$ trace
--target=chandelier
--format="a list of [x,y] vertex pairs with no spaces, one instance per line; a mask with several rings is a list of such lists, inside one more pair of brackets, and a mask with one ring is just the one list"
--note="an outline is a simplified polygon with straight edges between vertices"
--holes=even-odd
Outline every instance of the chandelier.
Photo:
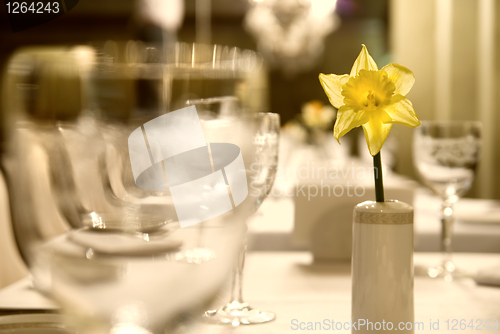
[[316,63],[323,52],[324,46],[324,38],[338,27],[339,20],[335,12],[336,0],[251,0],[252,5],[246,15],[244,24],[246,28],[257,40],[258,48],[270,66],[279,68],[285,73],[292,75],[310,69]]

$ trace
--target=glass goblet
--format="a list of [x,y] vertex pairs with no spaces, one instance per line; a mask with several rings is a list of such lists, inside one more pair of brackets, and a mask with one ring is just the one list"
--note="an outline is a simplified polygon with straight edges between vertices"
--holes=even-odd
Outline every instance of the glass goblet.
[[[256,113],[252,114],[242,114],[237,117],[248,125],[252,132],[245,149],[250,149],[254,158],[253,162],[245,162],[246,173],[251,177],[249,194],[248,196],[250,205],[246,219],[256,211],[270,192],[275,179],[278,155],[278,144],[280,123],[278,114],[270,113]],[[264,323],[274,320],[275,314],[268,311],[262,311],[251,306],[243,299],[243,271],[246,253],[246,241],[241,244],[240,252],[234,268],[230,299],[228,303],[217,310],[211,310],[204,313],[210,322],[229,324],[234,326]],[[205,134],[210,137],[207,127],[204,127]]]
[[414,164],[418,173],[424,184],[442,199],[441,214],[441,222],[442,226],[441,241],[442,262],[440,266],[433,268],[429,268],[427,272],[430,277],[444,277],[445,281],[450,281],[454,278],[467,275],[462,271],[458,270],[452,260],[452,229],[454,220],[453,213],[453,205],[471,188],[475,175],[480,155],[481,141],[481,123],[472,121],[423,121],[421,126],[415,129],[413,146]]

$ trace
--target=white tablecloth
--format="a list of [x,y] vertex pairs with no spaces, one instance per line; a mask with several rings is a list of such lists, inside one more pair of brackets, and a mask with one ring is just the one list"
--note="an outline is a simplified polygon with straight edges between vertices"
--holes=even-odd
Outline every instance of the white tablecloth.
[[[248,255],[244,283],[244,298],[255,308],[276,312],[276,320],[272,323],[237,328],[234,332],[240,334],[252,333],[273,334],[331,332],[326,330],[320,331],[292,330],[292,319],[302,322],[322,322],[327,319],[343,322],[350,320],[351,294],[350,265],[346,263],[325,264],[312,264],[311,254],[303,252],[255,252]],[[447,283],[440,279],[431,279],[427,277],[415,277],[415,321],[424,323],[426,329],[415,333],[429,333],[429,321],[439,321],[440,325],[439,333],[475,333],[469,329],[456,331],[446,330],[446,320],[458,319],[473,320],[480,319],[484,322],[488,319],[497,319],[500,323],[500,287],[477,286],[472,279],[468,279]],[[500,264],[500,254],[458,254],[455,261],[464,268],[473,270]],[[416,253],[415,264],[425,266],[436,263],[440,257],[436,253]],[[220,329],[204,326],[198,333],[209,333],[211,328],[215,334]],[[499,333],[500,325],[498,331],[483,329],[479,333]],[[344,330],[333,333],[351,333]]]
[[[260,333],[264,334],[307,333],[312,331],[292,330],[292,321],[305,322],[322,322],[327,319],[343,322],[350,321],[351,280],[349,263],[327,263],[313,264],[311,255],[306,252],[256,252],[248,254],[244,276],[244,299],[254,307],[275,312],[276,320],[270,323],[250,326],[241,326],[233,331],[231,327],[222,328],[218,325],[198,325],[191,333]],[[415,322],[423,322],[424,330],[416,332],[429,332],[429,322],[439,321],[440,325],[439,333],[472,333],[470,329],[456,331],[446,330],[446,320],[463,319],[467,321],[480,319],[483,323],[487,320],[500,320],[500,287],[480,286],[475,284],[471,278],[446,283],[444,280],[415,276]],[[33,291],[27,289],[25,281],[0,290],[0,310],[12,306],[24,308],[49,308],[53,307]],[[468,254],[462,253],[455,256],[456,263],[463,268],[474,271],[479,269],[500,265],[500,254]],[[439,255],[435,253],[416,253],[414,260],[417,267],[426,267],[437,263]],[[498,333],[499,330],[488,330],[484,328],[479,333]],[[350,333],[344,330],[335,332]],[[221,304],[226,300],[220,299]]]

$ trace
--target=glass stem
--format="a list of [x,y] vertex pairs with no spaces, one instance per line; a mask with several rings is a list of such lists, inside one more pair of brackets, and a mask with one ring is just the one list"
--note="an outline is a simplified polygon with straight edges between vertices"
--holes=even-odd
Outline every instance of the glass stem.
[[441,244],[441,250],[443,258],[443,267],[446,271],[450,271],[452,262],[452,227],[454,218],[453,215],[453,203],[448,200],[444,200],[442,204],[442,212],[441,221],[442,225]]
[[247,244],[246,239],[242,245],[239,252],[233,274],[233,279],[231,293],[231,298],[230,302],[244,303],[242,294],[243,278],[243,272],[245,261]]

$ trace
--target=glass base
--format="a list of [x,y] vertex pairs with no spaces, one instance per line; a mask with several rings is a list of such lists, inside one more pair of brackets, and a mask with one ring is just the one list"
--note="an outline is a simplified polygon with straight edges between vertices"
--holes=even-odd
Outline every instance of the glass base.
[[468,278],[472,276],[471,273],[456,267],[456,265],[451,261],[445,261],[442,265],[435,267],[431,267],[427,269],[427,275],[432,278],[443,278],[447,283],[456,279]]
[[256,324],[265,323],[275,319],[275,314],[271,312],[257,310],[249,306],[248,303],[241,303],[237,301],[229,303],[217,310],[209,311],[205,311],[205,317],[210,323],[229,324],[234,326]]

